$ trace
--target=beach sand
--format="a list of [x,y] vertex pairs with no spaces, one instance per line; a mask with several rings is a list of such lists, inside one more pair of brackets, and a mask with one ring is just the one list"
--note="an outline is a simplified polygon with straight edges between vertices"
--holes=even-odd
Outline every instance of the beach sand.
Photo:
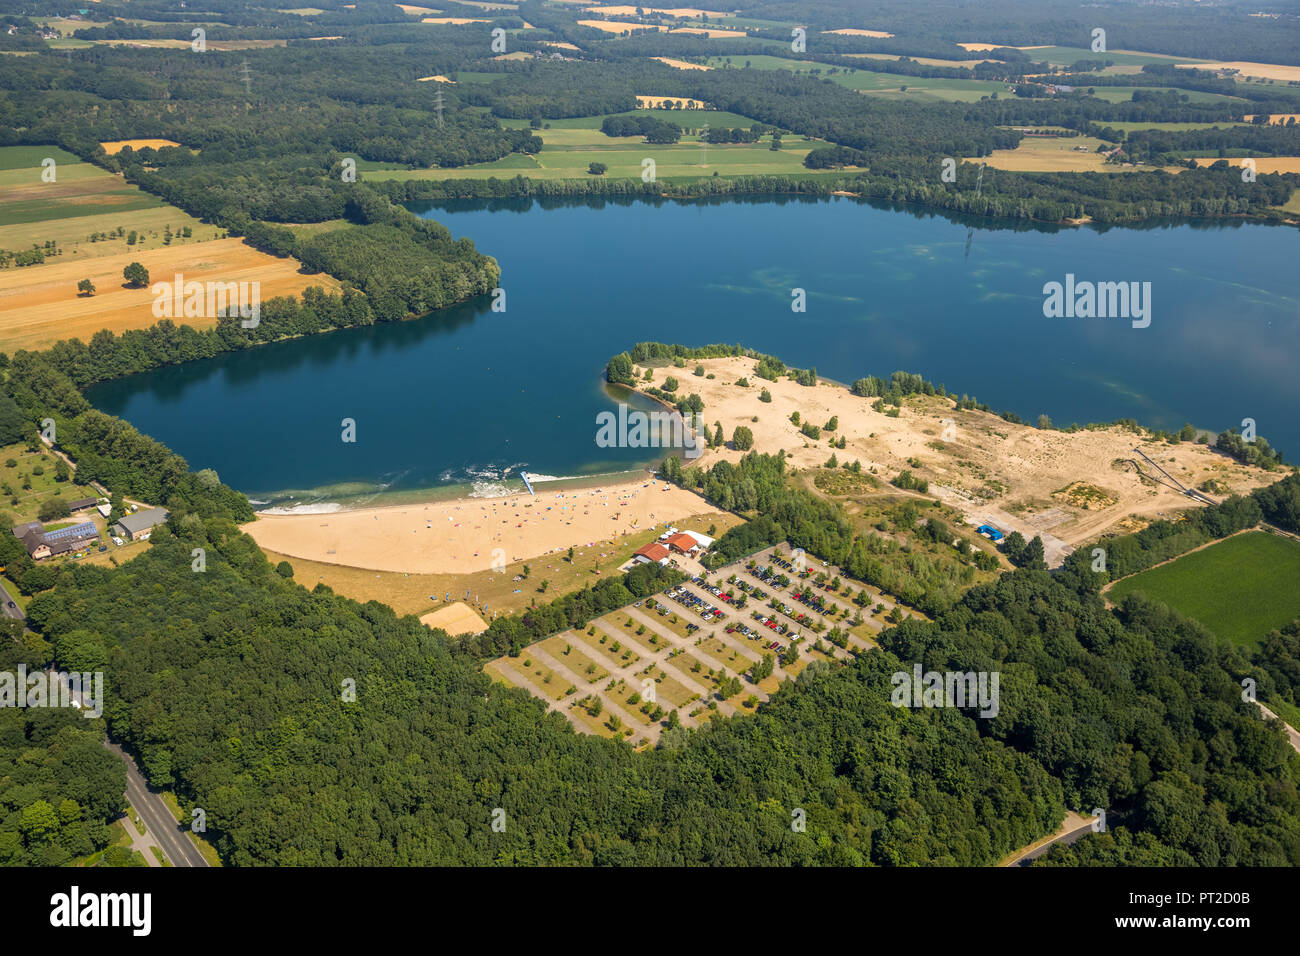
[[661,481],[644,479],[596,488],[547,491],[542,483],[535,498],[523,493],[497,498],[480,498],[314,514],[265,514],[243,528],[265,549],[298,558],[365,569],[430,574],[467,574],[576,547],[583,548],[682,518],[715,510],[701,497]]
[[469,634],[477,634],[487,629],[487,623],[471,608],[463,602],[457,602],[421,616],[420,622],[433,629],[441,628],[449,635],[454,637]]

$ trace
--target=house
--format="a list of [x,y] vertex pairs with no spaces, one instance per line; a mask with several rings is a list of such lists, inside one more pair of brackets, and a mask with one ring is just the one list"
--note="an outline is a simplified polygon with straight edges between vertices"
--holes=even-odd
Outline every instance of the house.
[[113,526],[113,532],[119,537],[129,540],[148,540],[154,527],[166,521],[170,513],[165,508],[153,508],[124,516],[118,523]]
[[636,550],[633,555],[633,559],[637,564],[656,563],[663,565],[668,561],[670,553],[666,546],[658,542],[653,542]]
[[12,527],[14,537],[23,538],[30,532],[42,533],[44,529],[42,524],[39,520]]
[[98,498],[92,497],[71,501],[68,505],[70,512],[74,514],[80,511],[95,507],[98,503]]

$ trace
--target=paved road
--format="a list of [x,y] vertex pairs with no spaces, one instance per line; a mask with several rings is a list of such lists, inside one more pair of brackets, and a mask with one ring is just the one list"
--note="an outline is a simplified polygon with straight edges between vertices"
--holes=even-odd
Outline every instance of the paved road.
[[149,789],[133,759],[116,744],[105,741],[105,746],[124,761],[127,771],[127,797],[172,864],[179,867],[205,867],[209,865],[177,822],[160,797]]
[[1257,702],[1257,705],[1267,718],[1276,719],[1282,722],[1289,742],[1293,749],[1300,753],[1300,733],[1284,721],[1275,713],[1261,703]]
[[[205,867],[209,865],[177,822],[158,794],[151,792],[146,782],[132,758],[118,745],[104,739],[103,745],[124,761],[127,773],[126,797],[143,821],[149,833],[162,849],[164,854],[173,866]],[[81,694],[74,692],[72,696],[74,700],[84,705]],[[60,675],[61,680],[66,684],[66,675]]]
[[[0,582],[0,609],[2,609],[5,616],[19,620],[25,620],[25,616],[23,611],[14,598],[7,590],[4,583]],[[12,609],[8,605],[12,600],[15,605]]]

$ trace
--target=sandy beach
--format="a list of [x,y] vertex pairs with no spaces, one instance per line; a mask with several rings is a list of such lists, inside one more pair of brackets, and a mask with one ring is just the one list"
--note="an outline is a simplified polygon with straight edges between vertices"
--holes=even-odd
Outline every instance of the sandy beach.
[[614,543],[619,537],[713,510],[703,498],[662,481],[643,479],[595,488],[548,491],[540,484],[536,498],[524,493],[489,499],[474,498],[315,514],[264,515],[243,527],[263,548],[294,557],[364,569],[429,574],[464,574],[568,550]]

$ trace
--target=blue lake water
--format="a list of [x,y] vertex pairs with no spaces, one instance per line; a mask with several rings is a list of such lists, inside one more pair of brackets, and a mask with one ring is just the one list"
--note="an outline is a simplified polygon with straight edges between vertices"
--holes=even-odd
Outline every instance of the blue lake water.
[[[643,340],[696,344],[741,343],[842,382],[903,369],[1032,420],[1043,412],[1059,425],[1132,418],[1152,427],[1177,428],[1185,422],[1218,431],[1253,417],[1259,432],[1292,458],[1300,454],[1300,327],[1300,230],[1255,224],[1172,223],[1148,228],[1020,228],[844,199],[778,199],[689,203],[597,202],[461,204],[419,211],[473,241],[502,265],[507,310],[493,313],[487,299],[410,322],[335,332],[102,383],[86,391],[94,405],[120,416],[257,499],[273,500],[290,490],[302,500],[337,497],[346,492],[463,488],[521,468],[553,477],[602,474],[646,463],[646,451],[596,448],[596,415],[618,400],[600,381],[607,358]],[[1151,282],[1151,325],[1135,329],[1127,319],[1044,318],[1043,284],[1069,275],[1083,282]],[[342,443],[340,421],[347,416],[357,421],[357,443]],[[791,311],[792,289],[806,290],[806,312]]]

